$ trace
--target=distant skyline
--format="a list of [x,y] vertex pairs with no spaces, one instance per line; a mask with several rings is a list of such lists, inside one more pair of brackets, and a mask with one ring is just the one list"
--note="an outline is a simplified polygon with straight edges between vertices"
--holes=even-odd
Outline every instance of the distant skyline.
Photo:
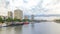
[[[21,9],[22,11],[23,9],[24,15],[29,15],[34,14],[34,15],[47,14],[60,14],[60,0],[6,0],[6,2],[5,8],[9,8],[7,9],[12,11],[16,9],[17,8]],[[5,3],[5,0],[3,0],[4,1]],[[1,1],[0,3],[1,5]],[[1,8],[0,7],[0,9],[1,9]]]

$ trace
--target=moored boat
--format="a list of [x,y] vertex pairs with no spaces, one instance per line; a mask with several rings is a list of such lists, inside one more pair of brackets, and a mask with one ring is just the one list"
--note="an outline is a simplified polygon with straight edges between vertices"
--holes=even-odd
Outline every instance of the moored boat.
[[4,23],[3,22],[2,27],[6,27],[7,25],[8,24]]
[[22,22],[25,24],[29,24],[29,22]]

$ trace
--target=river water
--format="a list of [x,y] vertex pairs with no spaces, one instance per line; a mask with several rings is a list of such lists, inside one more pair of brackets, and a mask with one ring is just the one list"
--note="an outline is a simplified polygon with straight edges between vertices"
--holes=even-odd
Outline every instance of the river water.
[[60,34],[60,23],[50,22],[42,22],[40,23],[28,24],[23,25],[19,26],[9,27],[4,27],[0,28],[0,34]]

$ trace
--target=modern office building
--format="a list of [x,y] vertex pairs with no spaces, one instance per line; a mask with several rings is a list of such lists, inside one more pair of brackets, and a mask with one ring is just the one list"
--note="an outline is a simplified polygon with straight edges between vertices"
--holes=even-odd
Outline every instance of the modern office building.
[[17,9],[15,10],[14,11],[14,18],[18,19],[22,19],[23,18],[23,14],[22,10],[18,9]]
[[13,15],[12,11],[8,11],[8,16],[9,18],[13,18]]

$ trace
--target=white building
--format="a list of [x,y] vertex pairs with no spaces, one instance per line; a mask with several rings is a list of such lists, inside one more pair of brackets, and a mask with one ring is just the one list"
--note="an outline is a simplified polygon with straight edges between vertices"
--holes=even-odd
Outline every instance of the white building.
[[8,11],[8,16],[9,18],[13,18],[13,15],[12,11]]
[[23,18],[23,11],[19,9],[15,9],[17,10],[14,10],[14,18],[21,19]]

